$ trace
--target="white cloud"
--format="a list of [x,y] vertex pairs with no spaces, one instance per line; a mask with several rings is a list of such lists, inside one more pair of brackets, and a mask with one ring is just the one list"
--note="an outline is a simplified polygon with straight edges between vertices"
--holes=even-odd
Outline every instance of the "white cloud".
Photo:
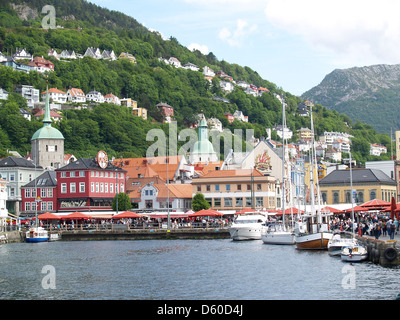
[[246,38],[257,30],[257,25],[253,24],[254,25],[249,26],[248,22],[242,19],[237,19],[236,24],[236,29],[232,32],[226,27],[220,30],[219,34],[219,38],[223,41],[227,42],[230,46],[241,46]]
[[317,0],[269,0],[265,9],[265,14],[270,23],[290,33],[302,36],[315,48],[327,49],[337,54],[340,61],[349,61],[361,63],[367,62],[400,63],[400,21],[399,17],[400,7],[400,1],[394,0],[327,0],[323,1]]
[[201,52],[202,54],[207,55],[209,52],[209,50],[207,46],[206,45],[202,45],[195,43],[191,43],[188,47],[189,50],[192,51],[197,50]]

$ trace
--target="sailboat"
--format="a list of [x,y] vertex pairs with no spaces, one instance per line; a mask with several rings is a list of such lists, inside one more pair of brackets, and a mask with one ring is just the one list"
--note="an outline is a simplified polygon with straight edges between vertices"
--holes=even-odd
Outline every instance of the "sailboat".
[[[297,249],[306,250],[326,250],[330,239],[332,238],[333,234],[329,229],[329,220],[332,213],[321,212],[321,211],[318,176],[314,177],[317,167],[315,147],[315,138],[313,122],[312,107],[312,103],[310,106],[312,141],[310,169],[310,190],[311,208],[309,212],[306,212],[297,219],[295,226],[295,240]],[[315,185],[317,188],[317,206],[315,203]]]
[[[282,99],[280,99],[282,104],[282,137],[283,141],[282,160],[283,158],[282,165],[282,223],[278,224],[277,223],[265,225],[261,233],[261,238],[264,244],[268,244],[295,245],[295,238],[293,229],[285,225],[285,215],[286,193],[286,184],[285,180],[286,176],[285,171],[285,160],[286,156],[285,147],[285,130],[286,125],[285,114],[285,101]],[[293,222],[293,214],[291,218]],[[290,191],[290,185],[289,188]]]
[[[342,249],[341,254],[341,260],[348,262],[359,262],[367,259],[368,257],[368,252],[366,248],[355,241],[354,218],[354,207],[353,196],[351,197],[352,209],[352,239],[354,243],[348,246],[346,246]],[[350,154],[350,173],[351,195],[353,191],[352,180],[352,165],[351,152]]]

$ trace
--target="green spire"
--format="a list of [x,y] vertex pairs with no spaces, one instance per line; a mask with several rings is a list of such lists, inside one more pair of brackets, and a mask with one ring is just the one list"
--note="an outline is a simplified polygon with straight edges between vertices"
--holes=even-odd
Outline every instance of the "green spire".
[[51,126],[52,120],[51,122],[50,112],[49,101],[48,86],[46,86],[46,96],[45,109],[45,113],[43,121],[45,127],[46,126]]

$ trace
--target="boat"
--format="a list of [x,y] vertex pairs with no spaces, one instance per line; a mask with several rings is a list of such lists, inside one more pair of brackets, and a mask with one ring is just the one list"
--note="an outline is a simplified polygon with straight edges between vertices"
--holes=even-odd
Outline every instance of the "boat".
[[332,239],[328,242],[328,254],[331,256],[339,256],[341,255],[341,251],[346,247],[358,244],[358,242],[353,238],[343,237],[338,233],[333,235]]
[[[285,170],[286,157],[285,146],[285,137],[284,133],[282,137],[283,142],[282,155],[282,197],[281,201],[282,205],[282,223],[276,223],[267,225],[262,229],[261,238],[264,244],[295,245],[295,238],[293,228],[285,225],[285,217],[286,195],[286,191],[289,189],[290,200],[291,199],[290,182],[289,183],[289,188],[286,187],[286,178],[287,176]],[[282,128],[286,128],[285,111],[285,106],[286,104],[283,98],[279,97],[282,104]],[[291,219],[293,220],[293,213]]]
[[246,213],[240,215],[234,220],[232,224],[228,229],[232,240],[261,240],[261,233],[263,226],[266,222],[268,218],[267,216],[258,212],[252,212]]
[[348,262],[358,262],[366,260],[368,257],[368,251],[364,246],[360,245],[352,245],[350,246],[346,246],[341,252],[341,260]]
[[45,242],[49,240],[49,238],[48,231],[43,228],[43,227],[36,226],[28,229],[28,230],[26,233],[26,242]]
[[[368,257],[368,251],[366,248],[359,244],[355,243],[350,245],[343,248],[341,252],[341,258],[343,261],[350,262],[359,262],[367,259]],[[353,199],[351,200],[352,204],[352,239],[356,242],[355,238],[354,221],[355,223],[354,216],[354,203]],[[352,175],[352,164],[351,153],[349,153],[350,159],[350,186],[351,194],[353,194]]]
[[[333,238],[333,234],[329,228],[329,223],[332,213],[328,212],[322,212],[320,202],[320,198],[318,176],[316,176],[317,169],[317,165],[315,147],[315,136],[313,123],[312,104],[310,106],[311,128],[312,139],[311,142],[311,162],[309,167],[310,171],[310,192],[311,208],[297,219],[295,226],[295,240],[297,249],[304,250],[327,250],[329,241]],[[318,203],[314,203],[316,199]],[[315,186],[316,188],[316,194],[315,191]]]
[[268,244],[290,245],[294,245],[295,243],[295,237],[294,232],[288,231],[282,223],[273,223],[268,225],[263,228],[261,236],[263,243]]

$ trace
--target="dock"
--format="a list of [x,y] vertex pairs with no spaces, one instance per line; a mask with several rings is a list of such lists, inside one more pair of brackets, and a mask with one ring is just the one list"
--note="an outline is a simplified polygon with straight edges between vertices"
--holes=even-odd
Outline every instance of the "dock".
[[388,236],[380,236],[378,240],[371,236],[357,236],[358,241],[367,248],[368,252],[368,260],[376,264],[379,264],[383,266],[395,266],[400,265],[400,235],[397,233],[392,241]]

